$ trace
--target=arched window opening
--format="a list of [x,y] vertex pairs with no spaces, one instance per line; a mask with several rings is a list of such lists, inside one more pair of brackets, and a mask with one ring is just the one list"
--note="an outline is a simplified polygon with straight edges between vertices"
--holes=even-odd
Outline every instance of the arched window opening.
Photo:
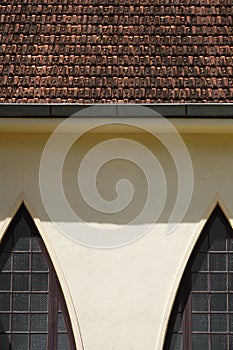
[[20,208],[9,226],[2,240],[0,248],[0,350],[75,350],[75,343],[73,335],[69,316],[65,301],[57,276],[46,248],[33,220],[23,204]]
[[181,281],[180,285],[169,323],[164,348],[164,350],[228,350],[233,349],[233,231],[219,206],[217,206],[206,224],[190,258]]

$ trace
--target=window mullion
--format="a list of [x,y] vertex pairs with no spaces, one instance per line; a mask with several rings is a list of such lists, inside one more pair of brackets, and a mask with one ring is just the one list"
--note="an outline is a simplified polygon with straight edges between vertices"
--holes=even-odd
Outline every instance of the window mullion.
[[58,302],[57,291],[55,281],[52,274],[50,272],[49,274],[49,296],[48,317],[48,350],[57,350],[57,330],[58,316],[57,318],[58,312]]
[[187,274],[185,280],[185,289],[184,294],[189,297],[187,298],[189,299],[185,300],[186,304],[184,307],[183,326],[183,348],[184,350],[188,349],[191,350],[192,348],[192,293],[190,293],[191,289],[191,269]]

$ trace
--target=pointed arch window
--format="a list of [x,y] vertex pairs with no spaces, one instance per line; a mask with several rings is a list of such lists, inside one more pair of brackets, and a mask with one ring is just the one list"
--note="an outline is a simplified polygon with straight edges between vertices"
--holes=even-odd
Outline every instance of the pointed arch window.
[[233,231],[219,206],[217,206],[206,224],[190,258],[181,281],[179,289],[170,319],[167,332],[167,336],[165,341],[164,350],[228,350],[233,349]]
[[68,312],[63,294],[55,271],[48,253],[41,237],[31,217],[23,204],[20,208],[9,226],[2,240],[0,247],[0,339],[1,349],[6,350],[10,349],[25,350],[75,350],[75,344]]

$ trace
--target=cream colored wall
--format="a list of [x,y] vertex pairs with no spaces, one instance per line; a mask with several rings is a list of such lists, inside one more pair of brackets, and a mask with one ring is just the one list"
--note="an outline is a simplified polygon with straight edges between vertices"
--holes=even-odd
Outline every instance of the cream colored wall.
[[[175,166],[165,147],[148,134],[124,134],[123,137],[128,137],[142,143],[156,154],[165,172],[168,185],[168,195],[164,211],[153,229],[135,242],[120,248],[103,250],[85,247],[74,242],[56,230],[49,220],[41,200],[39,185],[39,166],[42,153],[49,136],[45,133],[0,133],[0,218],[1,222],[0,231],[1,236],[23,198],[35,220],[48,248],[62,284],[70,312],[78,349],[95,350],[161,350],[167,322],[177,286],[190,253],[208,216],[218,200],[232,221],[233,209],[233,138],[231,134],[218,135],[204,134],[184,134],[183,138],[189,151],[192,160],[194,173],[194,187],[192,200],[186,216],[174,233],[166,234],[166,224],[175,201],[177,190],[177,178]],[[83,155],[94,145],[107,139],[123,135],[119,134],[99,134],[89,134],[72,147],[64,165],[64,187],[67,198],[72,205],[87,222],[110,223],[124,223],[140,211],[145,200],[146,182],[142,171],[130,163],[119,160],[114,161],[101,170],[98,180],[98,189],[105,199],[112,200],[114,193],[114,182],[123,177],[127,177],[135,186],[135,200],[122,215],[99,215],[85,205],[76,186],[77,167]]]

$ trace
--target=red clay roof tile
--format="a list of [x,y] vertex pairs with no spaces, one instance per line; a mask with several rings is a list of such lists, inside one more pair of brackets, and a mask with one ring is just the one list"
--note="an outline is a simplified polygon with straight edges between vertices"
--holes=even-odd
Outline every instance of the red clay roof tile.
[[233,4],[231,0],[77,0],[2,0],[0,6],[0,102],[44,102],[74,103],[123,102],[150,103],[161,102],[233,102]]

